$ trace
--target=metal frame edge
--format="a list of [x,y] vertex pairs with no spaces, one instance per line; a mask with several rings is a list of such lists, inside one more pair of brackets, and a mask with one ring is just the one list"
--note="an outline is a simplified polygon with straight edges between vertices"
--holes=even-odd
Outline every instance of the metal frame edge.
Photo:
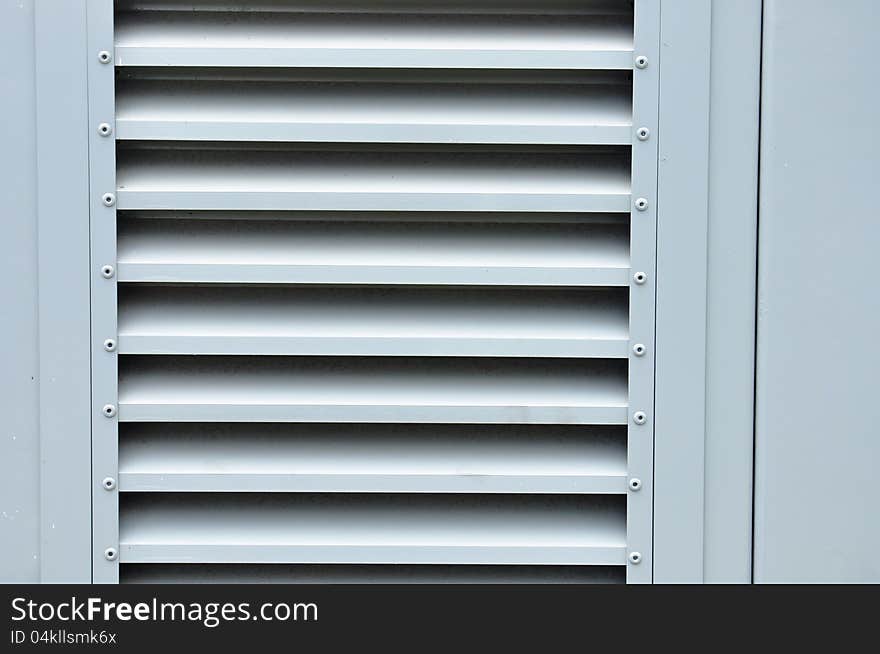
[[[655,328],[657,193],[657,168],[659,116],[659,98],[660,0],[637,0],[635,4],[634,33],[632,163],[630,229],[630,252],[631,268],[629,308],[629,410],[627,436],[628,497],[627,502],[627,583],[650,583],[653,577],[654,403]],[[635,281],[635,276],[643,273],[647,277],[640,283]],[[635,418],[642,412],[647,420],[642,424]],[[643,198],[647,205],[636,206]]]
[[658,583],[701,583],[704,579],[704,549],[707,321],[710,96],[712,3],[705,0],[681,0],[664,3],[661,13],[661,64],[658,190],[657,287],[657,338],[656,385],[654,530],[654,581]]
[[[88,52],[89,114],[88,118],[89,150],[89,203],[90,209],[92,316],[91,352],[92,368],[91,388],[92,440],[92,477],[93,581],[97,583],[118,583],[119,538],[118,519],[118,438],[117,340],[116,237],[115,127],[114,122],[115,106],[114,5],[113,0],[90,0],[88,4]],[[110,126],[110,134],[102,134],[98,128],[102,123]],[[101,273],[104,266],[112,266],[113,271],[107,275]],[[113,479],[112,487],[104,488],[103,479]],[[105,349],[106,339],[113,339],[114,347]]]
[[88,410],[89,336],[88,232],[87,173],[88,145],[85,132],[86,96],[86,67],[84,63],[86,0],[59,3],[38,0],[34,6],[34,72],[36,105],[37,263],[38,290],[40,502],[40,580],[44,583],[82,583],[91,580],[90,547],[91,500],[89,490],[90,416]]

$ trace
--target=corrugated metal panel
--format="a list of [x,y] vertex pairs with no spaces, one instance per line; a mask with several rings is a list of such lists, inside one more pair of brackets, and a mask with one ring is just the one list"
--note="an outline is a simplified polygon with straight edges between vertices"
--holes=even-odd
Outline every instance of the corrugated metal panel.
[[[658,2],[615,0],[444,0],[196,2],[126,0],[116,3],[116,180],[118,316],[118,416],[119,559],[96,571],[96,579],[148,580],[395,579],[601,581],[650,581],[655,147],[633,129],[656,127],[656,71],[634,66],[634,54],[656,54]],[[634,197],[648,199],[630,216]]]

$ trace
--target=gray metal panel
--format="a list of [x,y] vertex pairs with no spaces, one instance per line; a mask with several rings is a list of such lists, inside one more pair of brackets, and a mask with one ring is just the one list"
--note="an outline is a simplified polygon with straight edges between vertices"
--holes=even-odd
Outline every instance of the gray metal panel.
[[45,582],[90,582],[90,423],[88,373],[89,369],[89,242],[86,47],[86,2],[78,1],[61,3],[40,0],[35,6],[36,139],[38,196],[38,239],[40,383],[41,579]]
[[753,443],[753,384],[758,106],[758,81],[760,66],[760,0],[715,0],[700,7],[698,13],[664,4],[661,118],[661,180],[658,297],[658,421],[667,410],[671,421],[658,425],[655,475],[662,481],[655,491],[655,536],[662,544],[655,566],[655,581],[749,582],[751,575],[751,459]]
[[[743,324],[733,325],[732,316],[742,320],[747,300],[745,290],[750,282],[746,276],[751,255],[748,243],[751,226],[748,220],[739,230],[736,223],[720,218],[725,208],[742,215],[748,198],[747,151],[751,146],[750,138],[742,138],[743,133],[752,130],[749,80],[730,77],[734,50],[741,49],[736,55],[742,64],[744,52],[749,54],[747,66],[737,69],[742,72],[752,67],[755,51],[746,41],[736,47],[729,43],[723,52],[717,44],[725,38],[733,39],[732,30],[740,28],[737,18],[747,22],[753,18],[753,11],[747,16],[740,16],[741,2],[715,0],[713,20],[713,71],[718,69],[713,81],[711,155],[714,166],[711,170],[709,248],[710,252],[708,342],[706,465],[705,552],[704,569],[708,580],[713,569],[719,581],[731,569],[740,580],[744,563],[743,552],[747,538],[739,527],[745,519],[743,496],[744,486],[743,477],[737,473],[745,467],[744,426],[747,399],[744,389],[749,357],[736,354],[749,348]],[[36,289],[28,286],[26,267],[39,258],[35,249],[36,227],[26,191],[28,166],[24,165],[33,149],[33,133],[20,128],[33,118],[33,109],[24,102],[7,107],[7,111],[22,110],[20,117],[3,123],[13,128],[4,143],[21,145],[20,151],[8,146],[7,154],[18,152],[8,180],[20,180],[15,187],[18,191],[7,203],[8,207],[23,206],[19,222],[5,221],[2,228],[15,230],[14,237],[3,241],[11,246],[9,256],[3,263],[16,266],[8,278],[18,280],[12,293],[26,293],[34,307]],[[21,510],[28,506],[27,483],[35,486],[30,496],[36,503],[37,440],[35,436],[16,445],[14,449],[4,449],[3,463],[12,462],[12,468],[4,479],[4,490],[9,483],[10,493],[3,496],[17,499],[16,509]],[[37,365],[36,348],[19,347],[34,338],[36,312],[15,323],[13,361],[21,365],[12,367],[16,374],[32,375]],[[16,71],[32,68],[27,64],[19,66],[32,44],[20,48],[19,39],[29,39],[27,26],[32,19],[27,2],[11,8],[13,18],[3,23],[9,33],[4,43],[13,45],[15,54],[6,59],[16,62]],[[38,566],[28,542],[36,543],[37,514],[35,509],[30,514],[34,521],[32,529],[17,523],[11,542],[15,557],[4,562],[22,561],[22,567],[16,566],[14,573],[24,572],[32,579]],[[11,414],[23,433],[36,429],[36,405],[30,418],[27,413],[28,402],[35,402],[36,388],[20,384],[20,377],[15,377],[6,396],[17,408]],[[23,87],[16,83],[16,97],[26,99],[29,82],[21,78]],[[743,167],[730,163],[738,157],[731,154],[732,149],[742,150]],[[734,115],[742,122],[740,128],[730,128]],[[687,10],[677,13],[676,20],[687,20]],[[716,188],[736,189],[723,194],[715,195]],[[65,56],[69,65],[78,66],[76,59]],[[715,551],[721,552],[725,559],[712,558]],[[623,285],[627,281],[621,277],[612,283]],[[742,202],[742,209],[731,207],[734,202]],[[541,214],[534,213],[533,220],[542,220]],[[723,370],[724,374],[712,374],[714,369]],[[24,29],[12,28],[23,23],[27,24]],[[47,234],[47,242],[52,243],[52,234]],[[631,59],[627,53],[627,69]],[[733,369],[736,375],[726,374]]]
[[3,27],[0,49],[2,97],[16,100],[4,102],[0,131],[3,147],[0,159],[0,176],[3,180],[2,204],[3,214],[0,220],[0,277],[5,310],[0,313],[0,329],[3,339],[3,365],[0,369],[0,395],[3,399],[3,428],[0,440],[0,541],[2,548],[0,559],[0,582],[37,582],[40,578],[40,498],[38,308],[37,277],[34,273],[37,260],[35,125],[36,115],[34,79],[34,3],[2,2],[0,6],[0,23]]
[[654,581],[659,582],[699,582],[703,580],[705,407],[706,393],[706,330],[710,61],[712,5],[704,0],[683,0],[663,5],[661,31],[661,90],[660,97],[657,283],[657,334],[655,449]]
[[755,579],[760,582],[880,582],[880,538],[878,464],[880,457],[880,430],[875,414],[880,356],[876,343],[880,327],[880,304],[877,287],[877,262],[880,249],[877,192],[880,163],[880,133],[876,128],[878,100],[876,57],[880,4],[873,0],[832,3],[819,0],[768,0],[765,4],[765,22],[761,175],[756,483]]
[[714,0],[712,20],[712,59],[709,186],[707,370],[705,467],[704,580],[710,583],[748,583],[751,579],[752,472],[757,220],[757,205],[761,14],[761,0]]

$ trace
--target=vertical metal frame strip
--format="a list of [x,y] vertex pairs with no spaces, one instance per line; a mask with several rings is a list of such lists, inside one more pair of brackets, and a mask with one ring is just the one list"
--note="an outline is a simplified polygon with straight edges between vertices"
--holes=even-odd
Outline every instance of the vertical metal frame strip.
[[631,268],[630,299],[629,409],[628,434],[627,577],[628,583],[651,583],[653,576],[653,499],[655,314],[657,184],[659,77],[660,0],[637,0],[635,4],[634,35],[632,169],[631,183],[633,203],[631,212],[630,251]]
[[116,484],[118,465],[117,329],[115,132],[113,0],[88,0],[89,186],[91,261],[92,456],[93,540],[92,547],[93,581],[97,583],[118,583],[118,489]]
[[[91,494],[89,490],[90,453],[89,370],[89,279],[88,275],[89,217],[87,186],[88,137],[85,132],[87,119],[86,0],[71,0],[62,3],[40,0],[32,5],[34,98],[31,132],[28,123],[16,122],[7,114],[11,129],[34,138],[36,183],[35,218],[21,213],[16,202],[3,207],[13,215],[1,217],[12,226],[19,220],[35,220],[36,263],[32,259],[27,273],[38,280],[33,286],[38,310],[37,349],[33,354],[37,367],[39,443],[39,493],[38,498],[40,538],[39,559],[40,581],[47,583],[83,583],[91,580]],[[28,53],[17,52],[11,55],[19,69],[28,65]],[[13,180],[23,203],[30,189]],[[26,99],[10,93],[8,104],[22,105]],[[25,307],[13,301],[6,311],[26,311]],[[23,435],[14,419],[10,425],[10,433]],[[11,348],[27,350],[26,340],[12,344]],[[17,158],[14,165],[25,168],[31,162]],[[20,372],[15,385],[25,385],[27,380]],[[6,365],[17,366],[15,357]],[[5,146],[15,148],[14,140]],[[12,11],[26,10],[22,5]]]
[[656,337],[659,344],[656,363],[655,483],[654,492],[654,580],[658,583],[703,583],[704,577],[705,521],[705,468],[707,417],[707,337],[709,161],[712,2],[705,0],[679,0],[664,4],[661,16],[662,58],[658,171],[658,211]]
[[709,176],[706,419],[704,539],[704,580],[708,583],[748,583],[751,579],[752,488],[755,360],[758,176],[758,154],[762,11],[762,0],[713,3],[712,16]]

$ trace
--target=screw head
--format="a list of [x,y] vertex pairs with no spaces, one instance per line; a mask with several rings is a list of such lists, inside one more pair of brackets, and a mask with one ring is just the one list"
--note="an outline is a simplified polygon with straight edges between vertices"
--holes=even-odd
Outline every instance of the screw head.
[[105,477],[102,481],[102,486],[105,490],[110,491],[116,488],[116,480],[111,477]]
[[111,338],[112,339],[106,339],[103,344],[104,348],[107,352],[112,352],[116,350],[117,345],[115,340]]
[[633,353],[638,357],[643,357],[646,353],[647,349],[645,345],[640,343],[638,343],[633,346]]
[[650,130],[646,127],[641,127],[636,131],[637,138],[641,141],[647,141],[650,136]]
[[642,487],[642,483],[640,479],[636,478],[631,478],[628,483],[629,489],[635,492],[640,491]]
[[112,60],[112,56],[110,52],[106,50],[103,50],[98,53],[98,59],[100,63],[104,64],[108,64]]
[[645,211],[648,209],[649,203],[646,198],[638,198],[635,202],[635,206],[638,211]]
[[99,135],[106,137],[112,133],[112,126],[108,123],[101,123],[98,127],[98,131]]
[[638,411],[633,414],[633,420],[635,424],[640,425],[644,425],[647,421],[647,414],[642,411]]
[[628,559],[631,564],[637,565],[641,563],[642,559],[642,554],[636,551],[632,551],[628,556]]
[[105,193],[102,197],[102,201],[104,205],[108,207],[112,207],[115,203],[115,195],[112,193]]
[[646,56],[640,55],[635,58],[635,66],[640,69],[644,69],[648,67],[649,60]]
[[107,404],[102,409],[102,413],[105,417],[110,418],[115,417],[117,413],[117,409],[115,405]]
[[644,285],[647,281],[647,274],[643,272],[636,272],[633,277],[634,281],[637,285]]
[[113,277],[115,272],[113,265],[104,265],[101,269],[101,274],[104,278],[109,279]]
[[113,561],[117,559],[118,553],[116,549],[112,547],[108,547],[110,548],[105,549],[104,554],[105,559],[109,561]]

